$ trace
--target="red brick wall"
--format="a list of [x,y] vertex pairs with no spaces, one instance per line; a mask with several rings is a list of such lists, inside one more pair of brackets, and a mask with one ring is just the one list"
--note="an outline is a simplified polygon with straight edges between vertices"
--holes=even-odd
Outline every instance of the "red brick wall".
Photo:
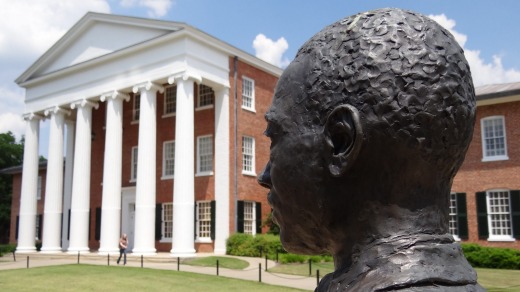
[[[242,137],[247,136],[255,138],[255,174],[260,174],[263,170],[269,159],[270,140],[263,134],[267,125],[265,121],[264,116],[271,103],[275,88],[278,78],[272,75],[239,60],[237,68],[237,119],[238,127],[237,148],[238,200],[244,200],[261,202],[262,206],[262,221],[270,213],[271,209],[267,201],[267,195],[268,191],[257,183],[256,176],[242,174]],[[230,95],[230,131],[231,135],[230,148],[230,182],[231,186],[230,203],[230,218],[231,220],[230,229],[231,235],[235,230],[234,221],[235,217],[234,202],[234,165],[233,161],[234,109],[233,103],[234,99],[234,85],[233,58],[230,58],[230,82],[231,86]],[[242,108],[242,77],[246,77],[254,80],[255,90],[255,113]],[[264,227],[263,232],[268,230]]]
[[[490,242],[478,239],[478,231],[476,205],[476,192],[484,191],[494,189],[501,189],[520,190],[520,102],[510,102],[496,105],[480,106],[477,109],[477,117],[472,141],[468,150],[464,163],[455,178],[452,189],[453,192],[466,192],[468,219],[469,241],[478,243],[485,246],[508,247],[520,248],[520,241],[510,242]],[[487,117],[499,115],[504,116],[505,122],[508,160],[482,162],[483,155],[482,151],[481,128],[481,119]]]

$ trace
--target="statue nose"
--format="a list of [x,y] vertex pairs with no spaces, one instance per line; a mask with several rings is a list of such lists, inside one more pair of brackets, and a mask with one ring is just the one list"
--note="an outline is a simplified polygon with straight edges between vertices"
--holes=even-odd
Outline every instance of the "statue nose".
[[264,169],[259,175],[257,179],[258,183],[262,186],[269,189],[272,187],[271,181],[270,170],[271,166],[271,162],[269,161]]

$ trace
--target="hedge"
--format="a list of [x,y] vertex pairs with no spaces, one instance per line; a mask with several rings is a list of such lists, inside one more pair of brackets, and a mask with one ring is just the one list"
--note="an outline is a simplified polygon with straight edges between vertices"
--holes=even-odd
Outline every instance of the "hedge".
[[0,245],[0,256],[3,256],[5,254],[14,252],[16,248],[16,244],[2,244],[4,245]]
[[483,247],[477,244],[462,244],[462,248],[465,256],[470,264],[474,267],[483,268],[510,269],[520,270],[520,250],[511,249],[507,248],[503,248]]
[[302,263],[310,261],[317,262],[332,261],[332,257],[329,255],[317,256],[299,255],[288,253],[283,249],[278,235],[268,234],[260,234],[255,236],[239,233],[235,233],[228,238],[227,243],[227,254],[239,256],[260,257],[266,256],[270,259],[275,259],[278,250],[278,260],[282,263]]

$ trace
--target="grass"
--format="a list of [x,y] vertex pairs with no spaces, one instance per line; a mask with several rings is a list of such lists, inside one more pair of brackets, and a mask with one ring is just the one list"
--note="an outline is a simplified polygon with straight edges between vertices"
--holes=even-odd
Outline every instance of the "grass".
[[185,272],[127,267],[87,265],[81,264],[43,267],[27,269],[5,270],[0,272],[0,286],[2,291],[134,291],[263,291],[304,291],[295,289],[270,285],[256,282],[206,275]]
[[[520,270],[485,269],[477,268],[478,280],[479,284],[485,288],[490,292],[520,292]],[[269,269],[270,272],[307,276],[309,275],[309,266],[307,262],[306,264],[286,264],[277,266]],[[312,276],[316,276],[316,270],[320,269],[320,278],[333,271],[333,263],[312,263]]]
[[250,264],[246,261],[234,258],[226,257],[210,256],[208,257],[203,257],[185,260],[183,263],[184,264],[196,266],[212,267],[216,267],[216,261],[219,260],[219,267],[224,268],[240,270],[247,268]]

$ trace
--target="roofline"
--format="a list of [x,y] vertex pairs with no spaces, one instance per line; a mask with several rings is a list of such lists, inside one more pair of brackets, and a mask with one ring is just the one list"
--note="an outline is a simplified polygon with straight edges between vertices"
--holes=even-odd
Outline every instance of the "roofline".
[[[13,175],[15,174],[22,173],[23,171],[23,165],[19,165],[15,166],[12,166],[7,168],[1,169],[0,170],[0,174],[9,174]],[[45,169],[47,168],[47,160],[43,160],[45,161],[39,161],[38,170]]]
[[[148,27],[173,30],[170,33],[154,39],[141,43],[141,45],[148,44],[176,32],[186,29],[198,37],[198,39],[216,48],[233,56],[237,56],[245,62],[258,67],[278,77],[280,76],[283,70],[276,66],[264,61],[213,36],[185,23],[128,16],[92,12],[88,12],[75,24],[53,45],[14,81],[20,86],[23,87],[31,84],[35,81],[39,82],[54,78],[62,73],[67,73],[71,70],[76,70],[83,67],[77,65],[90,65],[102,58],[103,56],[65,68],[64,70],[58,70],[30,80],[28,79],[43,63],[52,58],[61,47],[66,44],[68,40],[73,38],[83,30],[88,22],[93,21],[104,21],[114,23],[145,26]],[[139,45],[135,45],[104,56],[106,57],[117,56],[117,53],[126,53],[128,48],[142,47]]]

